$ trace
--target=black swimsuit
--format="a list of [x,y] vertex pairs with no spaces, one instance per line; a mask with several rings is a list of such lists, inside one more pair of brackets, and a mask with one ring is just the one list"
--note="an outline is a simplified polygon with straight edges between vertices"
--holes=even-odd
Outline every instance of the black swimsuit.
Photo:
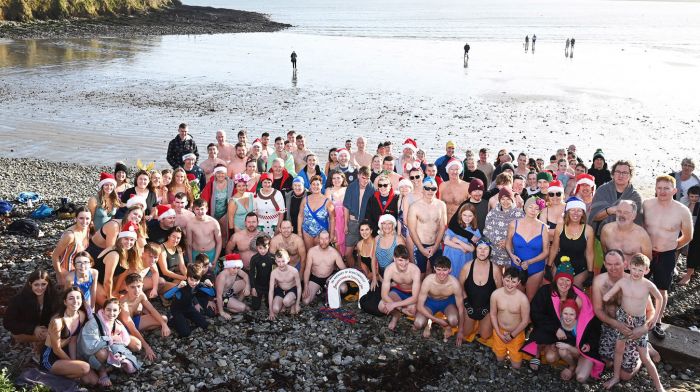
[[466,293],[466,299],[464,300],[464,304],[468,317],[474,320],[481,320],[490,312],[490,299],[491,295],[497,288],[493,275],[493,263],[489,263],[489,274],[487,282],[482,286],[477,285],[474,281],[472,276],[474,265],[477,261],[474,261],[470,269],[464,284],[464,289]]
[[[95,259],[95,263],[94,267],[98,272],[98,282],[101,284],[104,284],[105,270],[104,258],[111,253],[117,250],[111,250],[102,256]],[[118,262],[113,273],[113,278],[116,277],[126,271]],[[115,279],[113,279],[114,283]]]
[[[89,240],[89,244],[86,250],[92,257],[95,261],[99,255],[105,249],[96,245],[93,241],[92,236],[91,236]],[[104,225],[105,225],[110,222],[106,222],[100,229],[99,232],[103,239],[106,239],[106,236],[103,230]]]

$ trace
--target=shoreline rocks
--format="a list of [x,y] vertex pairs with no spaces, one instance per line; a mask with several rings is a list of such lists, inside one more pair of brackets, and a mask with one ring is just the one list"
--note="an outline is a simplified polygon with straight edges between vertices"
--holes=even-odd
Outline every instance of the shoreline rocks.
[[7,38],[16,40],[113,37],[126,38],[139,36],[186,35],[255,32],[272,32],[291,27],[291,25],[270,20],[268,16],[260,13],[219,8],[195,6],[180,5],[161,10],[126,16],[85,18],[24,22],[0,22],[0,38]]

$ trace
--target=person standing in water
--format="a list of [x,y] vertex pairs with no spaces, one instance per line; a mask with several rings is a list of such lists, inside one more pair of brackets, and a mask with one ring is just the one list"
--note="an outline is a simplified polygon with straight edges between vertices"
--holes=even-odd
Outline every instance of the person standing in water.
[[524,46],[525,48],[525,52],[527,52],[529,48],[529,42],[530,40],[528,35],[526,35],[525,40]]
[[536,36],[537,35],[533,34],[532,41],[532,52],[534,53],[535,50]]
[[291,60],[293,68],[293,70],[296,70],[297,66],[296,67],[297,61],[297,55],[295,51],[294,50],[291,54]]
[[570,39],[568,38],[566,39],[565,48],[565,57],[568,57],[568,53],[570,45]]

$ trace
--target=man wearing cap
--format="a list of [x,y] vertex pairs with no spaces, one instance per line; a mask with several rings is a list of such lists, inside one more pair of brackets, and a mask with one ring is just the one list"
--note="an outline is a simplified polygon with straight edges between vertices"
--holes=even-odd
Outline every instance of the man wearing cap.
[[241,300],[245,297],[250,295],[250,287],[248,274],[242,270],[243,264],[240,255],[234,253],[226,255],[223,265],[223,270],[217,275],[215,283],[216,293],[216,302],[219,315],[226,320],[230,320],[231,316],[227,311],[234,313],[244,312],[251,309]]
[[656,178],[656,197],[644,200],[643,207],[645,212],[644,219],[644,226],[651,240],[652,246],[652,254],[650,272],[652,281],[660,291],[663,298],[662,308],[658,310],[660,314],[658,321],[653,330],[654,335],[658,338],[665,338],[665,333],[661,328],[661,318],[668,302],[668,291],[672,283],[677,260],[677,252],[691,241],[693,234],[693,222],[690,210],[683,204],[673,199],[677,190],[674,176],[663,175]]
[[365,166],[370,167],[372,159],[372,155],[365,150],[366,146],[366,140],[363,136],[359,136],[356,141],[356,146],[357,150],[351,154],[351,163],[357,167]]
[[423,182],[423,198],[419,199],[409,207],[407,217],[407,224],[410,235],[418,251],[416,254],[416,263],[420,269],[423,276],[429,271],[428,262],[432,263],[437,257],[442,255],[442,249],[441,244],[446,229],[447,215],[446,204],[442,201],[435,198],[435,194],[438,188],[435,179],[430,177],[426,177]]
[[444,181],[448,181],[448,175],[446,169],[448,163],[455,155],[455,150],[456,146],[455,142],[450,140],[446,144],[445,150],[446,154],[442,156],[435,161],[438,176]]
[[448,175],[448,179],[439,185],[440,199],[446,204],[447,218],[449,220],[459,207],[469,196],[469,183],[459,179],[463,169],[462,161],[461,163],[457,158],[452,158],[446,165],[446,170]]
[[[412,138],[407,138],[404,142],[402,149],[402,155],[395,159],[395,167],[398,173],[403,177],[407,177],[408,172],[413,166],[416,161],[415,155],[417,150],[417,143]],[[420,162],[418,162],[418,166],[420,166]]]
[[148,241],[157,243],[158,244],[162,244],[166,241],[171,229],[174,227],[176,219],[176,211],[167,205],[157,205],[158,215],[157,220],[152,220],[147,223],[147,227]]
[[204,172],[207,182],[213,175],[213,171],[216,166],[220,164],[226,167],[227,163],[224,160],[219,158],[219,152],[217,144],[211,142],[207,147],[208,156],[206,160],[202,161],[199,166]]
[[306,159],[307,156],[313,152],[307,148],[306,148],[304,135],[298,134],[295,139],[296,149],[292,153],[293,158],[295,163],[295,172],[299,173],[302,168],[307,164]]
[[188,125],[184,123],[180,123],[178,130],[178,135],[173,139],[169,143],[166,157],[169,164],[170,164],[174,170],[182,165],[182,157],[187,154],[191,153],[195,155],[195,161],[199,156],[197,146],[191,135],[188,134]]
[[248,269],[252,257],[256,251],[255,244],[255,239],[262,234],[258,229],[258,216],[253,212],[251,212],[246,215],[244,223],[245,225],[245,230],[237,230],[229,240],[226,246],[226,254],[233,253],[235,249],[240,255],[244,265],[244,269]]
[[297,270],[302,271],[304,270],[306,258],[306,251],[302,236],[293,233],[293,226],[289,220],[284,220],[280,225],[280,231],[271,240],[269,253],[272,254],[276,253],[280,249],[285,250],[289,256],[289,261]]
[[274,144],[274,152],[272,152],[268,158],[266,170],[267,168],[268,172],[272,167],[272,162],[278,158],[282,160],[283,166],[287,171],[291,177],[296,177],[297,174],[295,169],[294,158],[291,153],[288,153],[284,148],[284,142],[282,137],[276,137]]
[[226,132],[223,130],[217,130],[216,135],[217,144],[216,144],[218,151],[218,158],[222,159],[227,165],[235,154],[235,148],[232,144],[227,142],[226,137]]
[[202,168],[196,165],[197,156],[193,153],[189,153],[182,156],[183,164],[183,168],[188,175],[191,174],[195,176],[199,183],[199,189],[203,189],[206,185],[206,176]]
[[350,160],[351,156],[349,150],[343,148],[337,149],[337,156],[338,164],[335,170],[338,170],[344,174],[346,178],[348,184],[349,184],[355,181],[357,177],[357,169],[350,164]]
[[246,148],[244,144],[239,141],[235,146],[235,155],[231,159],[227,167],[227,176],[232,179],[236,174],[240,174],[245,172],[246,163],[247,161],[246,152]]
[[[307,305],[313,302],[320,290],[325,288],[327,280],[335,273],[336,267],[339,270],[345,269],[346,267],[339,252],[334,248],[330,246],[330,235],[328,231],[324,230],[319,233],[319,244],[309,249],[307,255],[307,261],[305,266],[303,279],[304,283],[303,302]],[[340,291],[343,293],[347,290],[347,286],[343,284]]]
[[603,251],[614,249],[618,249],[623,253],[626,266],[633,256],[639,252],[651,258],[652,254],[652,243],[649,236],[643,227],[634,222],[637,215],[637,207],[635,203],[629,200],[621,200],[617,207],[616,219],[603,227],[600,234],[600,240]]
[[360,239],[359,229],[360,223],[366,219],[366,212],[369,199],[375,195],[375,189],[370,180],[370,169],[366,166],[362,166],[358,171],[358,180],[348,185],[344,196],[343,203],[345,221],[346,257],[349,265],[354,266],[355,262],[353,252],[354,247]]
[[196,256],[204,252],[208,257],[211,264],[215,264],[221,252],[222,244],[222,237],[219,222],[215,219],[207,214],[208,208],[207,201],[202,199],[197,199],[193,204],[193,209],[195,216],[188,224],[186,231],[187,251],[186,255],[191,257],[189,262],[194,262]]

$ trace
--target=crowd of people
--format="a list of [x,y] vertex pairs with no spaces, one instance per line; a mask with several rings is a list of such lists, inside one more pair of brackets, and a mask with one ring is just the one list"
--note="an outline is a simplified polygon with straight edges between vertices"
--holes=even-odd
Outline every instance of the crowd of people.
[[[679,253],[687,254],[687,271],[678,283],[687,284],[700,260],[700,241],[693,236],[699,210],[700,184],[692,158],[683,159],[680,171],[656,177],[655,196],[644,200],[633,185],[635,167],[631,161],[618,160],[609,167],[603,150],[596,150],[589,167],[577,153],[575,145],[559,149],[548,160],[500,149],[492,162],[486,147],[458,159],[456,142],[447,141],[444,155],[430,163],[414,139],[406,139],[395,156],[390,141],[381,142],[371,154],[363,136],[318,156],[307,145],[304,136],[293,131],[273,139],[267,131],[251,141],[244,130],[233,145],[220,130],[202,155],[186,124],[181,124],[166,153],[171,168],[133,173],[122,162],[96,180],[97,191],[75,215],[75,223],[65,230],[51,256],[54,271],[36,269],[9,307],[3,322],[16,341],[32,344],[37,364],[46,371],[90,384],[111,385],[109,372],[117,368],[132,374],[142,366],[133,352],[142,351],[148,360],[156,357],[144,334],[157,329],[162,336],[188,337],[194,328],[208,328],[210,317],[232,318],[232,314],[266,309],[270,320],[298,311],[323,297],[328,279],[338,270],[354,267],[366,276],[375,295],[377,312],[388,316],[388,329],[395,330],[404,315],[426,339],[437,324],[446,342],[454,335],[457,346],[477,338],[491,346],[498,362],[508,359],[515,369],[527,358],[530,369],[562,361],[561,379],[582,382],[599,378],[607,363],[614,373],[604,387],[632,378],[643,363],[657,390],[664,390],[654,364],[660,357],[646,338],[649,331],[662,340],[666,334],[661,324]],[[161,315],[151,302],[160,300],[168,313]],[[354,290],[345,283],[342,293]]]

